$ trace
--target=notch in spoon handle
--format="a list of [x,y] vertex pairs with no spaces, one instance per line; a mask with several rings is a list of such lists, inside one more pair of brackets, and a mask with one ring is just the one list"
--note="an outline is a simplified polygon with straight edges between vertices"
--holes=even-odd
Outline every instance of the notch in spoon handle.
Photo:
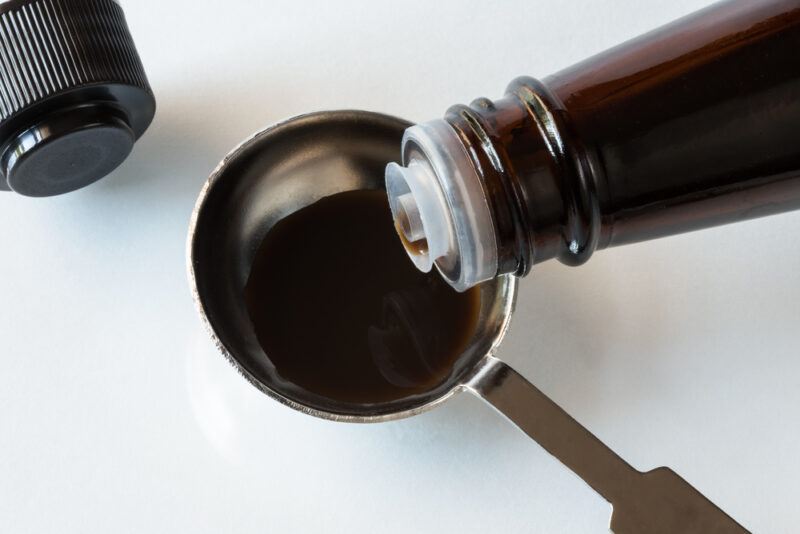
[[663,467],[644,473],[637,471],[522,376],[502,361],[490,356],[466,386],[490,404],[581,478],[613,505],[610,529],[617,534],[695,534],[747,533],[745,529],[673,471]]

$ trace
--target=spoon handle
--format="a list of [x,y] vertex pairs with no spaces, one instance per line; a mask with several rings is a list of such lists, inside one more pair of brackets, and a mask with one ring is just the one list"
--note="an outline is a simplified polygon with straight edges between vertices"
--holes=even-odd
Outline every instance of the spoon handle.
[[678,532],[688,534],[747,533],[745,529],[673,471],[664,466],[645,473],[636,470],[522,376],[499,359],[489,356],[467,386],[472,391],[491,405],[575,473],[613,505],[610,529],[617,534],[673,534]]

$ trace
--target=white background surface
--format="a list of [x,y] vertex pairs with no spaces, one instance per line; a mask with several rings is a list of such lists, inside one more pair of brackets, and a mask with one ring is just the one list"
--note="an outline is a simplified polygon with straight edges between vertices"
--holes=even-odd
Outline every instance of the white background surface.
[[[11,533],[250,532],[488,532],[605,533],[610,507],[573,475],[479,401],[464,394],[429,414],[398,422],[365,426],[330,423],[301,415],[275,403],[244,382],[215,352],[193,309],[185,275],[184,242],[190,211],[205,177],[228,150],[252,132],[282,118],[311,110],[353,107],[385,112],[415,120],[439,117],[450,104],[501,95],[506,83],[520,73],[542,76],[706,4],[702,1],[438,2],[294,2],[141,0],[126,2],[126,12],[160,105],[156,121],[125,164],[110,177],[75,194],[43,200],[0,194],[0,530]],[[574,270],[556,263],[541,266],[522,285],[516,320],[500,354],[640,470],[669,465],[754,532],[795,532],[800,521],[797,482],[800,477],[800,214],[790,214],[597,254],[588,265]]]

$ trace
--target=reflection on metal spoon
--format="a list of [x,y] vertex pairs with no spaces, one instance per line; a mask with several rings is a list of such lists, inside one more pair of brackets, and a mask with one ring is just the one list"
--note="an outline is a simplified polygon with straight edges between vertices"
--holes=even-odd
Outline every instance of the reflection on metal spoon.
[[423,287],[416,287],[390,293],[384,297],[381,324],[369,327],[368,339],[374,362],[384,378],[394,385],[401,387],[411,387],[434,374],[437,367],[435,360],[441,356],[441,349],[437,341],[440,320],[435,313],[431,293]]

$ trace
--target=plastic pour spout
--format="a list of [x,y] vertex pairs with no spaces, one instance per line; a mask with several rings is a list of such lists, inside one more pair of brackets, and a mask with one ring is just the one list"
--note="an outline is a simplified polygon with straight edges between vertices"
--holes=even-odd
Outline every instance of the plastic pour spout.
[[462,144],[451,126],[445,120],[436,120],[413,126],[406,130],[402,143],[402,164],[390,163],[386,169],[386,186],[393,219],[406,251],[418,270],[429,272],[435,266],[452,287],[461,292],[497,275],[497,248],[492,218],[485,192],[478,174],[470,162]]

